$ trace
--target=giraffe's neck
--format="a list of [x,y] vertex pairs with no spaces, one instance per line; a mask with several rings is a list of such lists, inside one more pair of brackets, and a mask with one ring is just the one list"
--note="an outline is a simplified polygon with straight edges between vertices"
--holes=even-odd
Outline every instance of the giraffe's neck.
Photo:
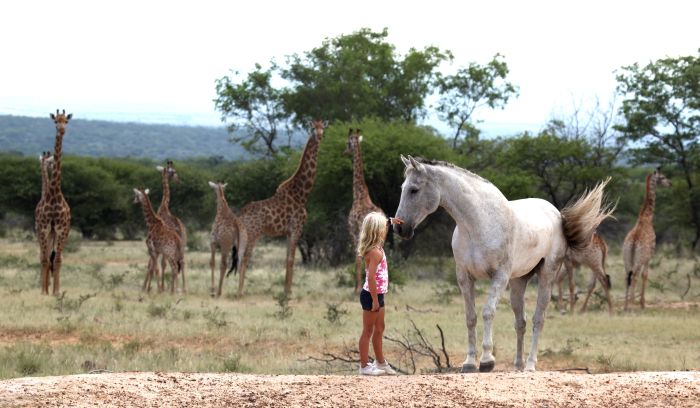
[[162,187],[163,191],[162,198],[158,212],[167,211],[169,210],[170,195],[169,184],[169,179],[168,170],[169,169],[165,168],[162,173]]
[[301,202],[305,202],[313,186],[315,180],[317,164],[317,155],[320,143],[321,136],[318,131],[315,131],[306,144],[300,163],[295,173],[286,181],[281,184],[278,190],[283,189],[287,193],[292,195]]
[[49,178],[48,167],[50,163],[45,161],[42,159],[41,165],[42,187],[41,200],[45,200],[46,197],[48,193],[49,182]]
[[156,225],[161,223],[161,221],[154,212],[150,200],[145,194],[141,201],[144,217],[148,226],[149,230]]
[[365,200],[369,200],[368,188],[364,176],[363,161],[361,149],[358,140],[353,150],[353,203],[361,202]]
[[230,209],[224,195],[223,189],[218,188],[217,191],[217,208],[216,219],[220,219],[221,217],[225,217],[230,211]]
[[49,196],[60,195],[62,194],[61,187],[61,179],[62,175],[61,171],[62,153],[62,141],[65,131],[66,130],[57,130],[55,141],[54,156],[53,174],[51,183],[49,185],[48,194]]
[[640,220],[644,219],[649,221],[653,220],[654,211],[655,207],[655,200],[656,178],[652,174],[648,174],[646,182],[646,190],[644,202],[640,211],[639,218]]

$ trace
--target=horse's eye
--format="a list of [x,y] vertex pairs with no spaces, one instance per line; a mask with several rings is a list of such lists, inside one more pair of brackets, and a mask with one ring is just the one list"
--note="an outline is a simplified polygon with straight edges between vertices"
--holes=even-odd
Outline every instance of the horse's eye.
[[418,191],[418,189],[416,188],[411,188],[409,191],[410,194],[416,194]]

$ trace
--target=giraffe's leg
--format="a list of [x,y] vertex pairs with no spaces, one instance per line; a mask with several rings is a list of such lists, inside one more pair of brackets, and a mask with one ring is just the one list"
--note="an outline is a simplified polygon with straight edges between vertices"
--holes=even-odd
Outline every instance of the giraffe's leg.
[[516,343],[516,355],[514,361],[515,370],[522,371],[525,367],[524,356],[524,336],[526,328],[526,320],[524,307],[525,299],[524,295],[528,281],[531,275],[528,275],[510,280],[510,300],[515,319]]
[[[211,272],[211,282],[210,293],[212,297],[217,293],[215,283],[215,259],[217,248],[216,242],[210,241],[210,249],[211,255],[209,264]],[[222,254],[225,251],[221,250]]]
[[163,254],[162,254],[160,266],[160,270],[163,275],[165,274],[167,263],[166,256]]
[[241,244],[242,248],[239,248],[239,254],[243,248],[243,256],[239,258],[239,279],[238,296],[243,296],[243,291],[245,276],[255,245],[258,238],[257,236],[253,237],[252,236],[248,238],[247,243],[243,239]]
[[[228,262],[228,251],[222,249],[220,260],[220,272],[218,288],[216,291],[216,296],[219,297],[221,296],[222,292],[223,283],[227,268]],[[222,246],[222,248],[227,248],[226,246]]]
[[579,265],[575,266],[577,267],[572,267],[567,273],[569,288],[569,309],[572,314],[574,313],[574,309],[576,300],[575,285],[575,277],[580,269]]
[[[290,294],[291,292],[293,277],[294,260],[295,258],[296,246],[301,234],[301,228],[296,228],[288,235],[286,264],[285,285],[284,290],[286,294]],[[300,224],[303,225],[303,222]]]
[[145,292],[150,291],[150,280],[152,269],[152,260],[149,256],[149,259],[146,273],[142,289]]
[[640,305],[641,309],[645,309],[645,288],[647,283],[649,272],[649,268],[648,263],[643,267],[641,275],[642,275],[642,279],[640,291]]
[[587,286],[587,293],[580,311],[581,313],[585,312],[587,308],[587,304],[591,295],[595,288],[597,280],[597,271],[593,270],[592,271],[591,278],[588,285]]
[[56,231],[57,240],[55,254],[53,261],[53,295],[58,295],[60,291],[60,275],[62,264],[62,253],[68,239],[70,231],[70,224],[64,226]]
[[40,253],[41,273],[40,277],[41,293],[48,295],[50,260],[50,256],[52,244],[51,243],[52,240],[50,236],[49,230],[44,228],[37,231],[40,248]]
[[185,275],[185,270],[186,262],[185,264],[184,254],[182,258],[179,262],[181,262],[181,266],[179,272],[181,274],[182,286],[182,293],[185,294],[187,293],[187,289]]

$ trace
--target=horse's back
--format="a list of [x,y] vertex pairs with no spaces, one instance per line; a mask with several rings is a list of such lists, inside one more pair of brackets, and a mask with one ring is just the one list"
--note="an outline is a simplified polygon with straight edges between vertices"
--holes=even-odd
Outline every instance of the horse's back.
[[543,258],[563,256],[566,249],[566,241],[563,233],[561,216],[558,210],[550,203],[545,200],[534,198],[509,201],[514,220],[514,238],[513,242],[514,266],[513,277],[528,273]]

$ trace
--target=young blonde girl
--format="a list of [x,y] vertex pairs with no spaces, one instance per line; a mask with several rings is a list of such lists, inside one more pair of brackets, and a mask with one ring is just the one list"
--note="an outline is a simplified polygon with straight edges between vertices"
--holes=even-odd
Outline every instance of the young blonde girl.
[[[384,320],[385,313],[384,304],[384,295],[388,289],[388,270],[386,258],[383,247],[390,223],[401,223],[396,219],[387,219],[384,214],[377,212],[371,212],[364,218],[357,247],[357,256],[364,257],[366,277],[359,299],[363,309],[363,329],[359,341],[359,349],[361,365],[359,371],[361,375],[373,375],[396,374],[383,355],[382,344],[385,325]],[[375,364],[369,364],[369,347],[370,339],[375,353]]]

